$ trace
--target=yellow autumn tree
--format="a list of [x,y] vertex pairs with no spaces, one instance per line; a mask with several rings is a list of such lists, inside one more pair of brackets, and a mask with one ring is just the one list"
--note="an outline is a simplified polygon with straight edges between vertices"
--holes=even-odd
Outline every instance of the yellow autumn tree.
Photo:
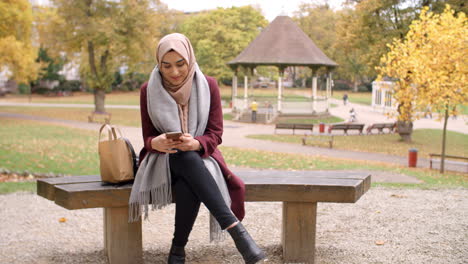
[[381,77],[386,76],[398,79],[394,89],[394,96],[399,106],[399,121],[411,121],[421,117],[424,110],[430,107],[432,111],[444,113],[444,118],[442,145],[442,158],[440,172],[444,172],[446,129],[449,116],[456,115],[458,110],[457,105],[468,103],[468,85],[467,81],[468,69],[468,24],[465,12],[456,13],[447,5],[443,13],[437,14],[430,12],[425,7],[421,12],[419,19],[413,22],[408,33],[403,41],[395,40],[390,46],[390,52],[382,58],[382,67],[379,68]]
[[18,82],[27,82],[36,79],[41,66],[35,61],[37,57],[37,49],[33,47],[31,40],[31,32],[33,19],[31,6],[28,0],[4,0],[0,2],[0,71],[8,71],[11,76],[7,76]]

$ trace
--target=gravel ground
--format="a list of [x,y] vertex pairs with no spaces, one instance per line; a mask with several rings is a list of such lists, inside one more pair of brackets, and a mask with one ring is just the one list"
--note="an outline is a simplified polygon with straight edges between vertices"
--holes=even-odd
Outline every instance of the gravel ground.
[[[372,188],[356,204],[319,204],[318,208],[316,254],[316,263],[468,263],[468,189],[418,190],[379,188]],[[0,196],[0,263],[107,263],[103,250],[102,219],[102,209],[91,209],[72,211],[66,210],[43,198],[31,193],[15,193]],[[269,258],[268,263],[282,263],[280,242],[281,232],[281,203],[247,203],[247,214],[244,224],[261,247],[265,249]],[[220,244],[208,244],[208,215],[206,210],[202,209],[187,247],[188,263],[243,263],[230,238]],[[173,229],[174,206],[170,206],[160,211],[151,212],[149,220],[144,222],[143,229],[144,259],[146,263],[165,263]],[[58,221],[63,217],[65,222]]]

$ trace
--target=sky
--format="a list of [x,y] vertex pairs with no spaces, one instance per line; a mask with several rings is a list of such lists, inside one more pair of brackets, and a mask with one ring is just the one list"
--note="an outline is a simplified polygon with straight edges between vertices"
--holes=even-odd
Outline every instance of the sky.
[[[286,0],[288,1],[280,0],[162,0],[163,3],[167,4],[170,9],[174,9],[186,12],[190,12],[213,9],[220,7],[226,8],[234,6],[240,6],[251,5],[260,7],[267,20],[271,22],[277,15],[285,15],[292,16],[294,11],[296,11],[301,3],[322,3],[327,0],[306,1],[304,0]],[[334,9],[340,9],[341,5],[345,0],[328,0],[329,5]]]

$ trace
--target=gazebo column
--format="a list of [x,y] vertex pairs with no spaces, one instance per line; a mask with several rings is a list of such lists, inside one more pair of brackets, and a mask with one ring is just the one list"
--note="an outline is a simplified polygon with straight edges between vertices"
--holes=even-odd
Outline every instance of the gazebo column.
[[374,81],[372,84],[372,96],[371,105],[375,110],[376,102],[376,93],[377,87],[376,89],[377,84],[378,83]]
[[278,87],[278,97],[277,108],[277,112],[281,113],[282,111],[282,105],[283,89],[283,85],[282,81],[284,74],[284,69],[283,67],[279,67]]
[[238,80],[238,69],[237,67],[234,71],[234,73],[232,81],[232,98],[231,105],[234,110],[236,108],[236,104],[235,104],[237,96]]
[[312,106],[312,113],[318,112],[317,111],[317,104],[316,106],[317,98],[317,68],[312,68],[312,101],[313,99]]
[[328,69],[326,83],[326,102],[327,106],[326,107],[328,113],[330,108],[331,88],[331,82],[332,74],[330,69]]
[[255,75],[256,75],[255,72],[255,67],[251,68],[248,69],[250,69],[249,72],[250,82],[249,93],[249,97],[252,98],[254,93],[254,85],[256,80]]
[[248,79],[247,72],[244,76],[244,106],[243,110],[248,109]]

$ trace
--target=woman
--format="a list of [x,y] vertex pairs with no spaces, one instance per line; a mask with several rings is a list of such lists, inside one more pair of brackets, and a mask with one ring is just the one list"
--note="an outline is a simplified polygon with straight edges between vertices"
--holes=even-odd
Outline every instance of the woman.
[[[240,222],[244,216],[244,183],[228,169],[220,152],[217,147],[220,143],[223,130],[222,111],[219,92],[215,79],[204,75],[198,67],[190,41],[182,34],[174,33],[166,36],[159,41],[156,55],[158,64],[153,71],[148,84],[142,86],[140,99],[143,136],[145,146],[140,153],[140,164],[130,196],[130,220],[134,221],[140,218],[142,205],[147,216],[149,203],[155,209],[170,204],[172,200],[171,189],[175,191],[176,210],[174,235],[167,263],[185,263],[185,246],[198,213],[200,202],[203,202],[223,230],[227,230],[235,242],[246,263],[255,263],[266,257],[258,247]],[[166,132],[184,132],[178,139],[170,139],[166,137]]]

